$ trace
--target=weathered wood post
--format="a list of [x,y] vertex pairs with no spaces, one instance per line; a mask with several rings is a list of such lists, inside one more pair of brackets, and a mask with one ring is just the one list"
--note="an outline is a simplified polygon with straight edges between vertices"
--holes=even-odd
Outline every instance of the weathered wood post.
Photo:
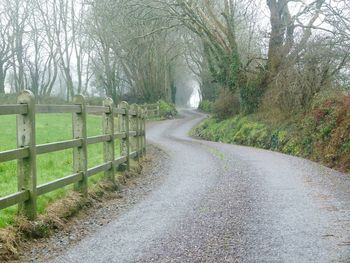
[[140,107],[142,107],[142,111],[144,111],[146,109],[146,105],[144,104]]
[[148,115],[148,107],[146,103],[144,107],[145,114],[148,118],[149,113]]
[[140,127],[141,135],[140,135],[141,137],[141,153],[143,157],[145,153],[145,127],[144,123],[145,119],[145,110],[143,109],[141,109]]
[[120,150],[121,152],[121,156],[125,156],[127,160],[126,165],[126,169],[130,171],[130,145],[129,124],[130,126],[129,119],[129,106],[127,102],[124,101],[119,104],[119,108],[123,110],[124,110],[124,112],[121,116],[120,121],[120,132],[121,132],[125,133],[125,137],[121,140]]
[[109,111],[104,113],[103,114],[102,119],[103,117],[103,123],[102,125],[103,129],[103,133],[104,135],[108,135],[110,136],[110,140],[103,143],[103,150],[104,162],[107,163],[111,163],[111,169],[105,172],[105,176],[108,180],[114,184],[116,183],[115,179],[115,175],[116,169],[114,163],[115,157],[115,153],[114,126],[114,104],[112,99],[110,98],[106,98],[103,103],[104,106],[109,108]]
[[142,124],[142,120],[143,110],[141,106],[139,106],[139,129],[138,127],[139,133],[139,149],[140,157],[143,157],[143,135]]
[[[131,132],[137,132],[137,118],[135,114],[136,113],[137,115],[137,109],[135,104],[132,104],[130,107],[130,112],[129,110],[130,115],[129,120],[129,128]],[[137,152],[137,142],[136,144],[137,139],[137,135],[135,136],[131,136],[130,139],[130,146],[131,152]]]
[[28,148],[28,157],[24,158],[18,160],[17,170],[18,180],[18,191],[27,191],[29,194],[29,199],[23,203],[19,205],[19,212],[31,220],[35,220],[37,213],[37,193],[36,189],[37,185],[36,162],[36,146],[35,123],[35,98],[32,92],[27,90],[23,90],[17,99],[17,103],[27,105],[27,113],[23,114],[17,115],[17,148]]
[[135,107],[136,115],[135,122],[136,134],[137,132],[136,138],[136,142],[137,156],[137,160],[139,163],[142,152],[141,149],[141,128],[140,130],[141,122],[141,118],[140,120],[141,115],[141,111],[140,106],[136,105]]
[[75,184],[74,189],[77,191],[81,192],[83,196],[87,196],[88,187],[87,168],[87,118],[86,103],[85,98],[81,95],[76,95],[73,101],[75,105],[81,105],[81,112],[73,113],[72,123],[73,131],[73,139],[81,139],[82,143],[80,147],[75,147],[73,150],[73,167],[74,173],[82,173],[83,177],[82,180]]
[[146,152],[146,117],[148,116],[144,115],[143,118],[142,125],[143,123],[143,153],[145,156]]

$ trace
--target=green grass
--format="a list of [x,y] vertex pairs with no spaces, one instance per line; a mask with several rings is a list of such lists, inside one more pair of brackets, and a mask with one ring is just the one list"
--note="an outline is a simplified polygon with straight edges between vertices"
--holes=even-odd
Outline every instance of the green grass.
[[327,97],[315,102],[310,110],[306,112],[301,112],[293,116],[286,115],[284,119],[280,117],[274,117],[273,110],[269,117],[266,113],[261,114],[241,115],[222,120],[211,118],[206,120],[193,130],[192,135],[198,136],[204,139],[226,143],[230,143],[243,145],[278,151],[287,154],[306,158],[342,172],[350,172],[350,131],[349,127],[350,119],[350,96],[336,96],[334,97]]
[[[36,116],[36,138],[37,144],[42,144],[55,142],[72,139],[72,118],[70,114],[51,114],[49,115],[44,114]],[[37,177],[38,185],[58,179],[68,175],[72,174],[72,150],[63,151],[37,156]],[[0,116],[0,151],[10,150],[16,148],[16,116]],[[0,197],[17,192],[16,160],[11,162],[0,163]],[[42,214],[49,203],[63,196],[72,186],[67,187],[44,195],[38,198],[38,212]],[[88,146],[88,167],[90,168],[103,163],[103,144],[97,144]],[[93,136],[102,134],[102,120],[100,116],[89,116],[87,126],[88,136]],[[17,211],[17,207],[12,207],[0,211],[0,227],[4,227],[14,222]],[[100,174],[89,179],[89,183],[96,183],[104,174]],[[116,156],[119,156],[119,142],[117,141],[115,146],[116,152]]]

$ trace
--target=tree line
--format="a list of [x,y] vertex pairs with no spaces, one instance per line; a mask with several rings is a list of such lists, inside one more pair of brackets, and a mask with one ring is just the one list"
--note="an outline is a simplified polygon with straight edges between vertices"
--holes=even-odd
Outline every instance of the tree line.
[[241,111],[248,113],[262,107],[277,107],[283,110],[307,107],[315,95],[325,89],[346,89],[349,79],[350,19],[350,5],[347,0],[251,0],[109,0],[3,0],[0,4],[0,93],[30,89],[37,96],[50,96],[58,94],[69,100],[77,93],[112,97],[117,102],[123,99],[152,102],[162,99],[175,102],[177,97],[185,104],[193,90],[188,80],[194,79],[199,83],[202,100],[214,101],[227,92],[235,97]]
[[203,0],[196,1],[176,0],[163,2],[165,9],[169,9],[171,14],[179,19],[184,27],[193,33],[188,41],[190,44],[187,50],[189,64],[200,82],[203,99],[212,101],[221,97],[227,97],[228,91],[238,99],[230,101],[239,104],[240,111],[244,113],[254,112],[258,109],[267,109],[273,107],[286,111],[293,109],[306,109],[316,95],[325,90],[347,90],[349,83],[349,69],[350,3],[346,0],[311,0],[307,1],[289,0],[268,0],[264,1],[236,0],[225,0],[221,1]]
[[155,8],[143,8],[143,1],[109,0],[80,0],[3,0],[0,4],[0,94],[6,91],[13,93],[26,89],[32,90],[36,96],[46,96],[59,95],[71,100],[75,94],[106,96],[111,97],[117,102],[123,99],[127,99],[152,102],[162,99],[169,101],[175,101],[175,79],[177,65],[183,64],[180,58],[183,52],[183,46],[175,27],[166,15],[162,16]]

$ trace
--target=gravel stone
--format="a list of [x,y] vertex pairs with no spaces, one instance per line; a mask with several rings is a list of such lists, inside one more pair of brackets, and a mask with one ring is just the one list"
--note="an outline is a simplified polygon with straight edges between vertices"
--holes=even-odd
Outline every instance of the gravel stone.
[[[65,251],[50,261],[59,263],[70,262],[244,262],[350,262],[350,177],[306,160],[274,152],[239,146],[203,141],[191,138],[187,134],[191,128],[206,117],[202,114],[188,110],[182,110],[182,118],[151,124],[147,131],[149,142],[164,150],[159,162],[150,171],[153,184],[144,184],[134,190],[125,190],[125,199],[130,199],[127,204],[118,204],[118,210],[124,210],[112,218],[104,206],[100,211],[111,221],[72,246],[67,246]],[[140,197],[138,190],[146,193]],[[109,205],[113,215],[114,206]]]

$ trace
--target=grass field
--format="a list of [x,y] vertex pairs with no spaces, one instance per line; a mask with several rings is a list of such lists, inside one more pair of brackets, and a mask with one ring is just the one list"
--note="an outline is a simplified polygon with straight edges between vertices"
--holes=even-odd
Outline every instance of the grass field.
[[[36,116],[36,136],[37,144],[42,144],[55,142],[72,139],[72,116],[69,114],[51,114],[49,115],[44,114]],[[37,177],[38,185],[72,174],[72,150],[68,150],[37,156]],[[16,148],[16,117],[11,115],[9,116],[0,116],[0,151],[10,150]],[[16,160],[11,162],[0,163],[0,197],[17,192]],[[102,144],[97,144],[88,146],[88,167],[90,168],[103,163],[103,148]],[[63,196],[72,186],[67,187],[47,194],[38,198],[38,212],[42,213],[50,202]],[[101,116],[89,116],[87,126],[88,136],[93,136],[102,134]],[[14,222],[15,217],[17,210],[16,206],[4,210],[0,210],[0,227],[6,226]],[[95,183],[103,176],[100,174],[89,179],[89,183]],[[119,156],[119,143],[117,140],[116,145],[116,156]]]

